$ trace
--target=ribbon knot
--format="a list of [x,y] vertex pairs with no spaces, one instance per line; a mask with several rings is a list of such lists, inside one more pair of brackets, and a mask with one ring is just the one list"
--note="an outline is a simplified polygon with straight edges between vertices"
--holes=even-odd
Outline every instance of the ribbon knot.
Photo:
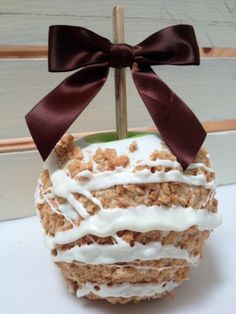
[[111,44],[110,57],[109,65],[112,67],[120,68],[121,67],[132,67],[133,61],[133,59],[132,46],[131,46],[127,44]]
[[49,72],[78,70],[63,81],[37,104],[26,116],[26,121],[35,143],[43,159],[46,159],[54,147],[66,131],[96,95],[103,86],[107,79],[110,67],[130,67],[133,80],[140,96],[165,142],[181,164],[184,170],[193,161],[206,136],[206,132],[196,117],[190,109],[161,79],[152,69],[152,65],[199,65],[199,51],[193,28],[189,25],[177,25],[166,28],[153,34],[137,45],[132,47],[126,44],[113,44],[107,39],[87,29],[80,27],[61,25],[54,25],[49,28]]

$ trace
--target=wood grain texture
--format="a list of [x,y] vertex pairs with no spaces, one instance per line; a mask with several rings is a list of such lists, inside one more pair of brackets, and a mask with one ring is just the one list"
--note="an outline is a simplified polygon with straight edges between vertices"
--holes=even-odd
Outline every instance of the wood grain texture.
[[[163,66],[155,67],[156,71],[160,76],[192,109],[201,121],[232,119],[236,119],[236,59],[222,59],[218,60],[210,59],[203,59],[200,67],[194,66],[183,67],[171,66]],[[59,83],[69,73],[47,73],[47,60],[0,60],[0,102],[1,106],[0,125],[0,139],[11,138],[28,137],[29,135],[24,119],[24,115],[45,95]],[[113,74],[111,70],[108,80],[102,89],[69,130],[69,132],[88,132],[98,130],[115,129],[115,114]],[[152,121],[143,104],[136,90],[129,71],[127,69],[128,124],[129,128],[138,126],[144,127],[153,125]]]
[[[127,123],[127,104],[126,81],[126,70],[123,68],[114,68],[114,76],[115,94],[116,116],[116,132],[118,136],[118,139],[123,139],[127,137],[128,128]],[[113,8],[112,17],[113,21],[113,42],[116,44],[121,44],[125,42],[124,19],[124,11],[123,7],[117,6]]]
[[[28,152],[4,153],[0,154],[0,192],[0,220],[26,216],[35,214],[33,202],[33,197],[37,180],[43,164],[38,152],[34,151]],[[232,131],[230,132],[220,132],[208,134],[205,144],[211,156],[214,169],[217,174],[217,185],[236,183],[236,165],[235,161],[236,151],[236,131]]]
[[207,47],[202,47],[204,48],[200,48],[200,54],[201,58],[235,58],[236,56],[236,48],[229,48],[213,47],[215,48]]
[[[195,29],[200,46],[205,47],[219,46],[224,47],[236,47],[236,4],[234,0],[195,0],[191,1],[187,0],[151,0],[147,1],[139,0],[120,0],[118,4],[124,6],[126,18],[127,42],[131,44],[138,43],[146,37],[157,30],[173,24],[183,23],[192,24]],[[1,16],[0,23],[1,35],[0,44],[26,44],[45,45],[47,41],[48,26],[52,24],[59,24],[80,25],[91,29],[106,37],[111,38],[112,31],[111,22],[111,8],[118,3],[116,0],[102,0],[98,1],[92,0],[81,1],[75,0],[59,1],[45,0],[0,0],[0,7]]]
[[[47,58],[48,52],[48,47],[46,46],[26,46],[4,45],[0,45],[0,59],[12,59],[41,58]],[[236,56],[236,48],[209,47],[201,47],[203,48],[199,48],[201,58],[235,58]]]
[[38,176],[40,172],[42,167],[42,163],[39,155],[35,152],[24,152],[22,153],[0,154],[0,169],[1,173],[0,180],[0,220],[4,219],[8,219],[22,217],[34,214],[34,193]]
[[48,52],[48,46],[29,46],[24,45],[20,46],[14,45],[4,45],[0,46],[0,59],[14,59],[19,58],[17,59],[34,58],[47,58]]

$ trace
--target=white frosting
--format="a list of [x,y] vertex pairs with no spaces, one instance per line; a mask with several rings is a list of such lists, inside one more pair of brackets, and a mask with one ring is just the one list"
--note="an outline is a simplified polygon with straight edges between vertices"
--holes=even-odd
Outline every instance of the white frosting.
[[[122,155],[124,154],[129,156],[131,164],[135,164],[139,161],[144,160],[148,160],[150,155],[152,154],[154,150],[163,150],[160,137],[156,134],[148,134],[142,135],[136,137],[132,137],[120,140],[100,143],[89,144],[83,139],[76,142],[83,150],[83,153],[85,160],[89,160],[93,154],[95,154],[98,148],[104,149],[111,148],[115,149],[118,155]],[[130,144],[135,141],[139,148],[133,152],[130,152],[129,149]]]
[[65,244],[79,239],[88,234],[104,237],[111,235],[122,230],[128,230],[140,232],[146,232],[155,230],[168,231],[172,230],[175,231],[183,231],[196,224],[200,230],[210,230],[215,228],[221,224],[221,216],[217,213],[212,213],[203,209],[199,209],[176,207],[167,208],[160,206],[147,206],[141,205],[134,208],[123,208],[101,209],[96,215],[90,216],[85,220],[81,221],[80,225],[65,231],[56,233],[55,237],[51,240],[51,244]]
[[74,209],[69,203],[64,203],[62,204],[58,204],[58,208],[65,218],[66,216],[67,220],[69,217],[70,221],[72,220],[75,220],[78,216],[77,212]]
[[[180,163],[176,161],[166,160],[162,159],[158,159],[159,160],[152,161],[148,160],[144,161],[141,161],[137,162],[137,166],[144,166],[155,167],[160,166],[172,168],[178,168],[176,169],[182,170],[182,167]],[[187,169],[194,169],[201,168],[209,172],[213,172],[213,170],[202,163],[193,163],[189,165]]]
[[[131,164],[135,164],[140,163],[140,165],[164,166],[167,167],[174,167],[182,170],[182,167],[180,163],[176,161],[166,160],[162,160],[150,161],[150,156],[154,150],[167,151],[161,144],[161,140],[158,134],[145,134],[135,137],[128,138],[117,141],[113,141],[100,143],[91,144],[87,143],[84,139],[77,140],[76,142],[83,150],[84,158],[86,161],[90,160],[93,154],[95,154],[98,148],[104,149],[109,148],[114,148],[118,155],[126,154],[130,158]],[[202,163],[193,163],[187,168],[189,169],[202,168],[210,172],[214,171]],[[138,149],[132,152],[129,151],[130,144],[135,141],[137,143]]]
[[89,245],[75,246],[70,249],[66,250],[57,250],[57,256],[53,257],[54,261],[61,261],[65,262],[70,263],[74,261],[96,265],[105,264],[111,264],[121,262],[128,262],[136,260],[156,260],[164,258],[171,258],[182,259],[186,260],[189,264],[194,264],[199,260],[199,256],[190,257],[187,250],[177,247],[173,245],[163,245],[159,242],[151,242],[147,244],[143,245],[142,243],[136,242],[132,247],[125,241],[121,238],[115,237],[119,239],[117,244],[109,245],[101,245],[94,243]]
[[[116,264],[106,264],[106,267],[111,268],[119,268],[123,269],[129,267],[137,269],[143,272],[145,272],[149,273],[151,270],[154,271],[160,272],[164,270],[174,269],[178,269],[183,268],[191,266],[189,265],[177,265],[158,267],[153,266],[141,265],[137,264],[137,261],[132,261],[134,262],[129,262],[122,265]],[[194,267],[198,266],[200,258],[196,261],[196,263],[191,264],[192,267]],[[82,263],[79,264],[83,265],[81,264],[85,265]],[[76,262],[78,263],[80,262]]]
[[[189,267],[189,265],[176,265],[159,267],[143,265],[139,265],[137,261],[132,261],[134,262],[129,262],[122,265],[116,264],[106,264],[106,267],[111,268],[119,268],[123,269],[129,267],[137,269],[143,272],[147,272],[148,273],[151,271],[155,271],[160,272],[164,270],[173,269],[178,269],[182,268]],[[200,258],[196,261],[197,262],[190,265],[193,267],[194,267],[198,266]],[[84,265],[84,263],[77,262],[77,264]]]
[[193,163],[189,165],[187,169],[194,169],[201,168],[209,172],[215,172],[210,168],[205,165],[206,164],[200,163]]
[[[87,197],[93,201],[91,196],[88,192],[95,191],[112,187],[116,185],[137,184],[159,183],[164,182],[178,182],[190,185],[203,186],[208,189],[212,189],[215,187],[215,183],[213,181],[207,182],[206,176],[202,174],[196,175],[185,175],[178,170],[172,170],[167,172],[161,171],[152,173],[149,169],[145,169],[136,172],[130,171],[122,167],[118,167],[113,171],[106,171],[98,173],[92,173],[87,170],[85,175],[89,177],[89,181],[78,182],[68,176],[64,170],[58,170],[54,172],[51,176],[52,186],[52,193],[67,199],[71,193],[79,193],[83,195],[87,193]],[[83,171],[79,174],[83,176]]]
[[[159,284],[155,283],[139,284],[135,284],[125,283],[117,285],[110,286],[104,285],[99,285],[93,284],[87,281],[81,288],[77,290],[76,295],[78,297],[82,297],[92,293],[102,298],[113,297],[122,297],[126,298],[131,297],[142,297],[144,296],[149,297],[169,291],[181,284],[181,282],[168,282]],[[99,289],[94,288],[98,287]]]
[[[67,198],[67,199],[69,203],[72,207],[73,208],[77,211],[82,218],[87,219],[85,218],[89,217],[89,214],[86,209],[82,204],[82,203],[77,200],[76,199],[73,194],[69,194]],[[62,214],[63,212],[63,206],[61,206]],[[69,207],[67,202],[67,207]]]

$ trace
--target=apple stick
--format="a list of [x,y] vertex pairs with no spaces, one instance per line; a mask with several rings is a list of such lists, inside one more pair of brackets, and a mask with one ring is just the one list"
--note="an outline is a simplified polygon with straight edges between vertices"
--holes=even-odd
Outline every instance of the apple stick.
[[[115,91],[116,115],[116,131],[119,139],[123,139],[127,137],[127,106],[126,87],[126,83],[125,68],[114,68]],[[123,7],[115,6],[113,9],[112,20],[113,18],[113,40],[115,44],[119,44],[124,43],[124,12]]]

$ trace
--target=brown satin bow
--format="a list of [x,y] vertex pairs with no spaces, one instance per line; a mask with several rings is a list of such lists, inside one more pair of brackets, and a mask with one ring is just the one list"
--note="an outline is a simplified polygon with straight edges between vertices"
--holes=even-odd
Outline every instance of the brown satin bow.
[[174,153],[184,169],[193,161],[205,138],[206,134],[202,126],[194,114],[187,106],[158,76],[149,66],[154,65],[199,65],[199,51],[193,28],[189,25],[178,25],[169,27],[155,33],[134,47],[126,44],[113,44],[107,39],[82,27],[57,25],[49,27],[49,71],[53,72],[79,70],[64,80],[35,106],[26,116],[26,120],[33,139],[43,159],[47,158],[53,148],[70,126],[86,107],[106,82],[110,67],[130,67],[134,82],[139,93],[162,137],[170,149]]

